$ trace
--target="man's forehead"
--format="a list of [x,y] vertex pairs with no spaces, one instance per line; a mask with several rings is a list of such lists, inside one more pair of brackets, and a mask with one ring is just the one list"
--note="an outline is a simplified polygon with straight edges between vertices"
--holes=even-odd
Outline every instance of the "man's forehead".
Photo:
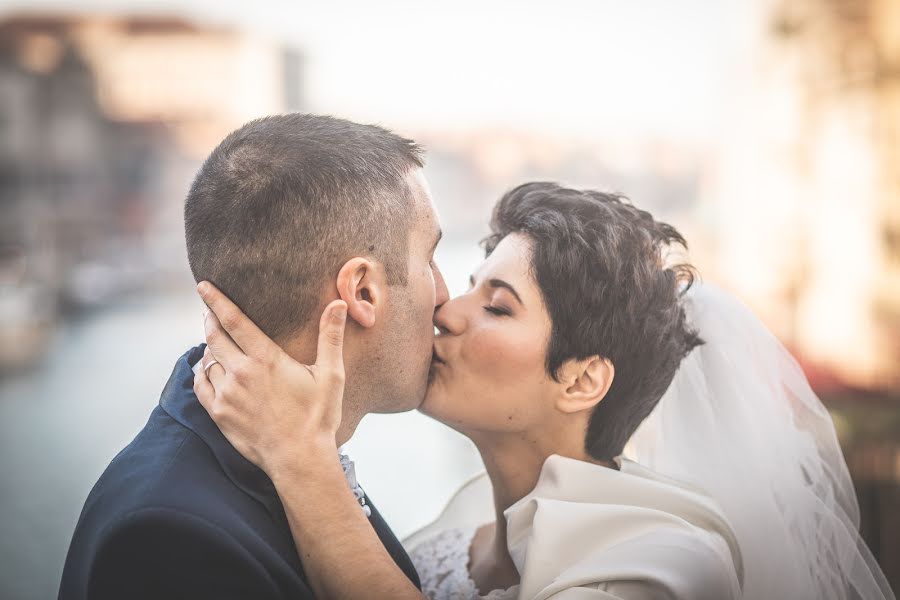
[[417,216],[423,230],[433,239],[439,236],[441,231],[440,222],[436,205],[434,201],[427,181],[421,168],[410,170],[410,172],[407,176],[407,182],[412,193]]
[[433,206],[433,202],[431,190],[422,168],[415,168],[410,171],[406,177],[407,184],[417,204]]
[[406,177],[409,184],[414,183],[428,191],[429,189],[429,185],[423,168],[417,166],[408,170]]

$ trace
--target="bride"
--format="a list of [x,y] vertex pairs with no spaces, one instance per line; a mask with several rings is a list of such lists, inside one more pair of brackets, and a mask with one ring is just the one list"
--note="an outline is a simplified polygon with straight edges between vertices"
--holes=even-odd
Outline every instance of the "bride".
[[[421,411],[471,438],[483,458],[487,475],[464,486],[437,521],[406,541],[422,583],[421,594],[392,561],[367,521],[364,496],[333,440],[340,420],[344,370],[340,354],[347,306],[337,299],[322,313],[318,360],[300,377],[262,368],[243,378],[244,393],[235,393],[217,368],[211,381],[200,367],[194,385],[198,398],[236,449],[270,476],[281,498],[307,574],[320,597],[589,599],[894,598],[857,531],[859,509],[829,416],[786,351],[744,307],[715,288],[695,284],[690,266],[668,264],[670,247],[685,244],[679,232],[614,195],[568,189],[549,183],[530,183],[511,190],[496,204],[485,258],[466,293],[442,305],[434,315],[436,334],[429,388]],[[244,327],[234,341],[243,350],[272,342]],[[237,308],[221,296],[211,307],[228,306],[231,334]]]

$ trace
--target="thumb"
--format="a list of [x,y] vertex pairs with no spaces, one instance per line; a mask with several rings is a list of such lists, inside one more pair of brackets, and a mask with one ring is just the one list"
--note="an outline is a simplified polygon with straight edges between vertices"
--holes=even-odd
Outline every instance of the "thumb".
[[343,356],[343,347],[347,310],[347,304],[342,300],[335,300],[327,306],[320,320],[316,364],[322,371],[343,376],[344,371]]

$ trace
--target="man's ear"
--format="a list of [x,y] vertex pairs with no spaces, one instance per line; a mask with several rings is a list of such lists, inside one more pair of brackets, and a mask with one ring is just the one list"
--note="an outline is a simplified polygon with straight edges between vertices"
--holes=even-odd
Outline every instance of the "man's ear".
[[377,313],[384,299],[383,294],[384,279],[379,265],[369,259],[361,257],[356,257],[347,261],[341,268],[336,279],[336,286],[339,297],[347,303],[348,317],[363,327],[369,328],[375,325]]
[[614,378],[615,370],[612,361],[595,356],[582,360],[571,359],[565,362],[561,368],[560,372],[563,389],[555,406],[564,413],[575,413],[594,408],[607,394]]

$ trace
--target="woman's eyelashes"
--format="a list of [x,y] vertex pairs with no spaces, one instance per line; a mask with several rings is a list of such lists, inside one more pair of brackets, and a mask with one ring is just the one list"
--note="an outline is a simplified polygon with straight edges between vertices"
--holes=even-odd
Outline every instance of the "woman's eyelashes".
[[[495,316],[505,317],[512,316],[512,311],[508,308],[501,306],[488,305],[483,307],[485,311]],[[466,293],[468,294],[474,292],[477,286],[474,277],[470,277],[469,282],[469,287]],[[492,297],[495,294],[491,293]]]

